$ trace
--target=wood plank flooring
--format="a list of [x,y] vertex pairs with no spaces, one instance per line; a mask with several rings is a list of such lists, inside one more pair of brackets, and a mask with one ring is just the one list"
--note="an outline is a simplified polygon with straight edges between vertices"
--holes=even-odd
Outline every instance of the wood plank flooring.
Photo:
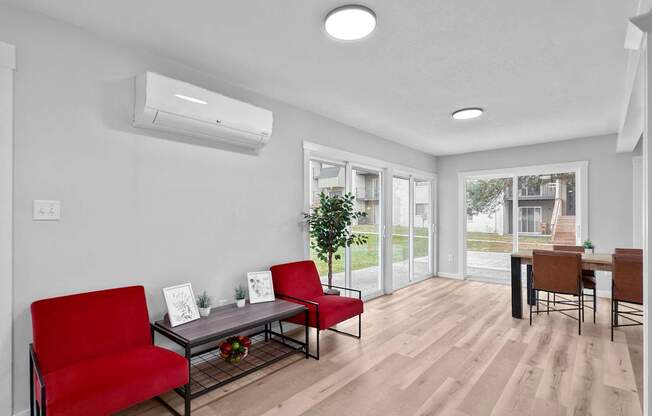
[[[318,415],[401,415],[500,416],[535,415],[547,416],[568,415],[641,415],[643,327],[617,328],[614,343],[609,340],[609,301],[599,299],[598,324],[586,321],[578,337],[576,321],[557,313],[535,317],[532,328],[526,320],[511,319],[509,286],[435,278],[366,303],[363,318],[363,340],[357,340],[327,331],[322,333],[322,357],[320,361],[292,357],[295,363],[282,362],[193,401],[193,415],[260,415],[269,416]],[[123,411],[120,416],[163,416],[168,414],[164,408],[153,400]],[[165,398],[180,407],[181,399],[169,392]],[[355,331],[355,320],[340,328]]]

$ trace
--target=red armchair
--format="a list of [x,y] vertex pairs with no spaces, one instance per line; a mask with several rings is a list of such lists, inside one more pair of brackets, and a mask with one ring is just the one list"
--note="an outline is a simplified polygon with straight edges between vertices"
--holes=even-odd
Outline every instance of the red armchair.
[[[363,311],[363,304],[360,290],[334,286],[336,288],[357,293],[357,298],[329,295],[324,294],[323,288],[318,271],[313,261],[302,261],[278,265],[271,267],[274,289],[277,297],[306,305],[309,309],[308,326],[317,329],[317,355],[309,354],[314,358],[319,359],[320,337],[320,331],[326,329],[359,339],[361,335],[361,315]],[[352,334],[332,328],[334,325],[357,316],[358,318],[358,335]],[[286,320],[301,325],[306,325],[305,316],[301,314]]]
[[145,400],[153,398],[164,392],[188,384],[189,370],[187,359],[174,352],[154,345],[143,286],[135,286],[46,299],[34,302],[31,306],[34,343],[30,345],[30,400],[31,415],[66,416],[108,415]]

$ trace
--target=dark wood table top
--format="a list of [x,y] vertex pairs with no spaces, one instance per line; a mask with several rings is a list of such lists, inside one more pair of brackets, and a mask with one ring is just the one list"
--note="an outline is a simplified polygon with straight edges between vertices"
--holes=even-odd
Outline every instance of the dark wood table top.
[[304,305],[277,299],[275,301],[255,304],[247,303],[245,307],[239,308],[234,304],[227,305],[211,309],[210,315],[178,326],[172,327],[167,319],[156,321],[155,325],[164,330],[185,340],[190,344],[196,345],[236,334],[240,331],[257,327],[266,323],[284,319],[301,313],[308,309]]

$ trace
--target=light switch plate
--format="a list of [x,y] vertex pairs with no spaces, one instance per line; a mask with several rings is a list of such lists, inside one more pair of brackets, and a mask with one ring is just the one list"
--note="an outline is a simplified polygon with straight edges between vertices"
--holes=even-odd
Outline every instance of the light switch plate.
[[57,200],[33,200],[33,220],[42,221],[56,221],[60,220],[61,212],[61,202]]

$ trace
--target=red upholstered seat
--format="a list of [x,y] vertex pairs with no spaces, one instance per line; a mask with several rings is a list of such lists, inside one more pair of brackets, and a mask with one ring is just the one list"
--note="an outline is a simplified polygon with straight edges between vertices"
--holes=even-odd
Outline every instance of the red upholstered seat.
[[[362,301],[358,299],[340,296],[323,295],[310,300],[319,304],[319,328],[326,329],[346,320],[357,316],[363,312],[363,305]],[[309,326],[317,328],[316,306],[308,304],[307,306],[309,310]],[[287,321],[303,325],[305,324],[305,316],[302,314],[289,319]]]
[[[107,415],[156,396],[173,388],[182,386],[188,382],[188,364],[185,358],[173,352],[153,345],[144,290],[143,286],[135,286],[60,297],[34,302],[31,307],[35,355],[45,383],[46,412],[48,416]],[[35,375],[35,398],[42,408],[39,380]]]
[[[319,274],[314,262],[310,260],[283,264],[271,267],[274,289],[278,296],[288,295],[293,297],[319,303],[319,326],[317,326],[317,307],[309,303],[305,303],[309,310],[309,326],[322,329],[327,329],[341,322],[359,315],[363,313],[363,302],[358,299],[341,296],[324,295]],[[306,318],[301,314],[287,320],[303,325]],[[302,303],[295,300],[287,299],[287,300]]]
[[44,376],[47,389],[46,395],[48,407],[47,415],[109,415],[140,402],[150,399],[164,392],[185,384],[188,378],[187,361],[176,352],[150,345],[132,348],[112,354],[102,356],[51,372]]

